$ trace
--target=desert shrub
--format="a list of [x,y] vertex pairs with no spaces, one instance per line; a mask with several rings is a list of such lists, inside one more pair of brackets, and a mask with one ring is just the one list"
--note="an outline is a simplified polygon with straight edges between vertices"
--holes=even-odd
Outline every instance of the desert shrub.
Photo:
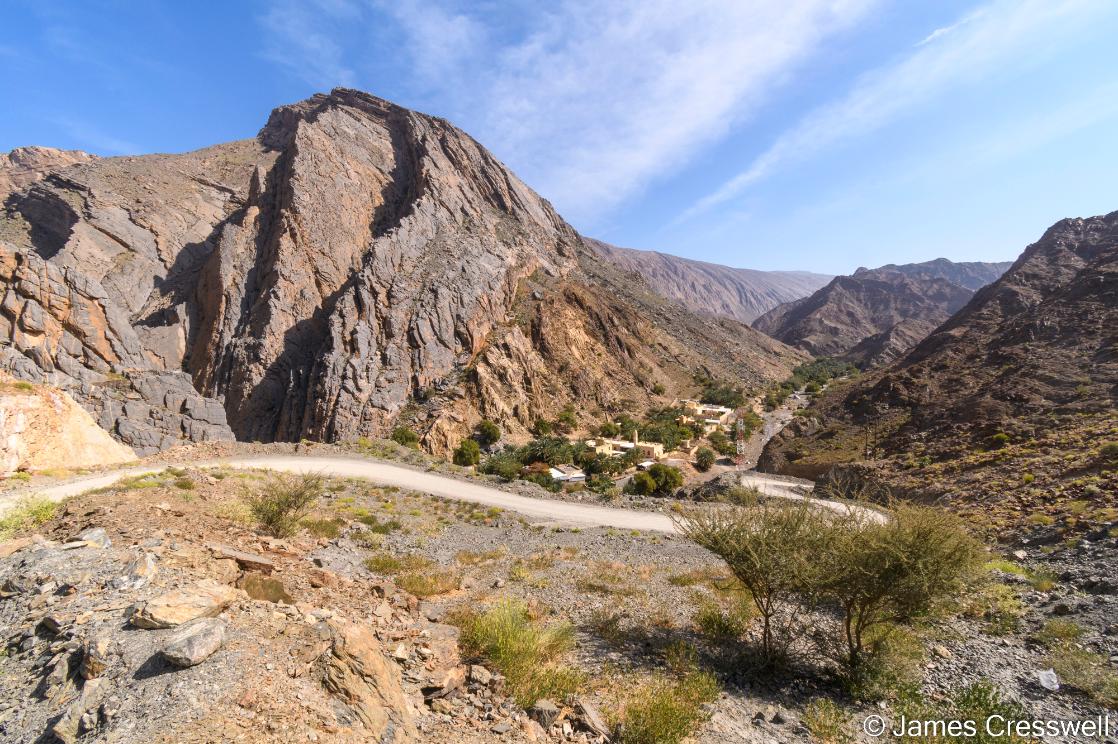
[[714,465],[717,456],[714,450],[708,447],[701,447],[696,454],[695,466],[697,470],[704,472],[708,471]]
[[315,536],[330,539],[337,538],[340,534],[341,528],[345,522],[339,518],[320,518],[318,519],[310,518],[302,520],[301,525]]
[[1001,449],[1007,446],[1010,440],[1009,435],[1003,432],[999,432],[989,437],[988,441],[990,449]]
[[1044,662],[1055,671],[1062,683],[1084,694],[1097,703],[1110,708],[1118,707],[1118,676],[1110,668],[1107,657],[1076,646],[1070,643],[1059,643],[1045,658]]
[[730,408],[738,408],[743,406],[745,402],[745,396],[742,389],[727,383],[709,382],[704,387],[700,395],[701,403],[724,406]]
[[448,569],[434,571],[428,570],[398,574],[394,580],[398,587],[421,599],[458,590],[461,580],[460,574]]
[[545,624],[532,616],[525,604],[514,600],[503,600],[481,613],[469,613],[449,618],[462,629],[458,643],[466,657],[487,660],[506,677],[508,688],[520,705],[526,708],[540,698],[561,700],[577,690],[584,682],[584,675],[560,662],[573,646],[574,635],[572,626],[567,623]]
[[846,744],[854,740],[847,728],[847,716],[834,702],[827,698],[817,698],[807,705],[801,720],[811,734],[813,738],[823,744]]
[[196,487],[194,481],[188,477],[182,477],[174,480],[173,485],[177,488],[183,490],[192,490]]
[[647,473],[651,477],[655,484],[655,493],[665,495],[672,493],[683,485],[683,478],[682,474],[678,468],[660,463],[655,463],[649,467]]
[[656,482],[648,472],[641,471],[634,474],[627,485],[626,489],[630,492],[640,495],[652,495],[656,490],[657,486]]
[[754,509],[734,508],[692,512],[675,519],[684,535],[723,559],[735,576],[749,592],[761,620],[760,657],[767,663],[777,662],[802,630],[803,613],[798,611],[801,596],[814,594],[818,581],[816,560],[822,551],[821,538],[828,533],[826,521],[805,503],[774,502],[765,503]]
[[664,385],[660,383],[653,383],[651,390],[654,395],[664,395],[665,391]]
[[960,608],[964,616],[983,621],[985,630],[992,635],[1004,635],[1016,631],[1020,618],[1025,614],[1025,608],[1015,590],[1008,585],[992,581],[982,581],[972,586],[966,594]]
[[625,702],[620,722],[620,734],[618,741],[622,744],[677,744],[690,734],[705,717],[704,706],[716,699],[720,691],[719,685],[713,676],[705,672],[691,671],[680,679],[665,677],[656,677],[636,687]]
[[488,420],[483,420],[476,425],[474,429],[474,439],[483,447],[487,447],[497,442],[501,436],[501,431],[497,424]]
[[417,447],[419,440],[419,435],[413,430],[406,426],[401,425],[396,427],[392,430],[390,438],[398,444],[408,447]]
[[978,744],[1023,744],[1034,740],[1013,735],[996,736],[986,732],[985,721],[993,716],[1001,716],[1003,721],[1016,721],[1028,719],[1028,715],[1024,708],[1014,702],[1003,700],[995,687],[987,682],[978,682],[950,694],[947,699],[930,700],[924,697],[914,688],[902,695],[895,707],[895,715],[914,721],[940,721],[949,720],[974,721],[976,725],[976,735],[972,737],[922,736],[905,736],[904,740],[924,744],[937,744],[941,742],[963,741]]
[[253,516],[266,530],[279,537],[289,537],[297,531],[300,520],[304,518],[323,493],[325,482],[323,476],[309,473],[298,476],[271,476],[263,485],[260,491],[247,496],[246,501]]
[[825,570],[829,577],[823,592],[842,610],[845,664],[854,671],[871,651],[869,641],[875,628],[910,622],[928,613],[934,606],[959,592],[980,564],[981,544],[966,532],[958,518],[941,509],[904,505],[896,508],[887,522],[878,522],[859,517],[840,519],[832,524],[820,561],[828,564]]
[[525,480],[539,485],[549,491],[554,492],[561,490],[562,484],[546,472],[532,472],[521,477]]
[[754,613],[748,599],[743,596],[726,608],[711,600],[703,601],[692,617],[692,621],[698,631],[715,641],[727,641],[740,639],[746,632],[750,620]]
[[1099,450],[1099,455],[1102,460],[1109,462],[1114,462],[1118,461],[1118,442],[1107,442],[1102,444]]
[[461,441],[459,445],[453,453],[453,463],[460,466],[470,466],[477,465],[480,460],[480,448],[477,442],[472,439],[466,439]]
[[0,539],[6,539],[16,532],[39,526],[50,520],[56,511],[58,504],[45,498],[36,496],[29,496],[22,499],[0,517]]
[[709,434],[707,438],[713,448],[720,454],[724,456],[732,456],[736,454],[736,444],[723,432],[719,430],[715,430]]
[[416,572],[432,567],[432,561],[418,554],[402,554],[398,555],[385,552],[372,554],[365,562],[366,568],[375,573],[391,576],[406,572]]
[[553,430],[563,434],[568,433],[574,429],[577,425],[577,418],[574,406],[567,404],[560,412],[553,423]]
[[857,667],[845,667],[841,680],[848,694],[855,699],[874,701],[894,698],[918,684],[923,673],[924,653],[923,646],[916,634],[902,626],[877,625],[866,635],[867,649]]
[[481,467],[481,472],[488,474],[496,475],[506,481],[513,481],[521,474],[522,464],[514,452],[506,450],[489,456]]
[[1056,646],[1078,640],[1083,634],[1082,628],[1074,622],[1061,620],[1049,620],[1036,635],[1036,640],[1048,647]]

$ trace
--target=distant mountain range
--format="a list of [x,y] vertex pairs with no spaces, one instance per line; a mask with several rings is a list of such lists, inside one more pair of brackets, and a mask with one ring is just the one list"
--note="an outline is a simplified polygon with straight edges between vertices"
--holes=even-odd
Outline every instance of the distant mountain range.
[[928,262],[898,265],[891,264],[875,269],[858,268],[852,276],[839,276],[811,295],[776,307],[755,320],[752,326],[775,338],[817,356],[840,357],[864,367],[886,364],[900,357],[966,304],[977,289],[997,279],[1012,263],[953,262],[940,258]]
[[1006,524],[1028,518],[1035,510],[1058,510],[1058,503],[1102,503],[1109,488],[1112,500],[1116,459],[1108,460],[1102,445],[1118,438],[1118,211],[1102,216],[1062,220],[1047,230],[998,280],[980,289],[965,306],[894,363],[833,387],[807,413],[769,443],[759,464],[763,469],[815,478],[849,462],[852,471],[916,494],[945,496],[971,503],[987,519],[991,505],[1006,502]]
[[831,275],[799,271],[764,271],[729,267],[656,252],[617,247],[597,240],[588,240],[598,253],[625,271],[640,274],[656,292],[696,312],[724,316],[748,323],[778,305],[808,296],[831,280]]

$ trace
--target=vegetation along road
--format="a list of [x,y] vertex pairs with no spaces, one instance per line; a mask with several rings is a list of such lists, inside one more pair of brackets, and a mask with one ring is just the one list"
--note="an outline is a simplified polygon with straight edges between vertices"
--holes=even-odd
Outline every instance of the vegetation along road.
[[[666,514],[522,496],[460,479],[363,458],[298,456],[260,456],[198,462],[197,467],[219,467],[239,469],[260,469],[290,473],[316,473],[334,477],[366,479],[384,485],[406,488],[444,498],[470,502],[512,511],[534,520],[573,526],[594,526],[673,533],[678,529]],[[153,466],[124,469],[65,481],[55,485],[0,495],[0,514],[4,513],[24,495],[31,493],[56,501],[108,486],[123,478],[161,472],[165,466]],[[765,496],[800,500],[806,499],[842,513],[851,508],[863,510],[873,520],[885,519],[880,513],[866,508],[810,498],[800,493],[806,486],[751,473],[742,473],[743,485],[758,488]]]

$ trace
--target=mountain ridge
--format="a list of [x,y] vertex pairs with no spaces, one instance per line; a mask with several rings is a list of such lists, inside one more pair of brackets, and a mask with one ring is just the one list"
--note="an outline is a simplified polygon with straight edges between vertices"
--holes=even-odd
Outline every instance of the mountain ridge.
[[186,442],[233,438],[265,441],[344,440],[384,433],[399,421],[416,427],[429,450],[446,454],[483,416],[495,419],[513,440],[566,404],[577,403],[584,417],[654,400],[653,388],[685,394],[697,373],[757,386],[783,376],[805,356],[737,322],[700,319],[608,266],[552,208],[473,139],[442,119],[414,112],[361,91],[337,89],[274,110],[257,137],[181,154],[107,158],[63,166],[7,197],[0,223],[0,276],[7,290],[0,320],[0,365],[19,378],[64,387],[108,430],[142,454]]
[[599,240],[590,240],[591,244],[601,255],[625,270],[643,276],[656,291],[697,312],[726,316],[749,324],[758,316],[778,305],[810,294],[831,279],[830,275],[801,271],[762,271],[753,269],[735,268],[713,263],[680,257],[660,252],[617,247]]
[[956,264],[942,258],[927,262],[901,265],[891,264],[874,269],[859,268],[851,275],[838,277],[810,296],[774,308],[755,320],[752,327],[814,355],[839,357],[865,368],[886,364],[899,358],[969,301],[976,286],[999,275],[1009,264],[970,262]]

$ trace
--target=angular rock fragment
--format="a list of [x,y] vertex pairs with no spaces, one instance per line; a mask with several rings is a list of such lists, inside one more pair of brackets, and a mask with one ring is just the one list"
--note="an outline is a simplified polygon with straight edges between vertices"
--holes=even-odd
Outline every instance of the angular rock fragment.
[[197,618],[217,616],[238,597],[238,592],[233,588],[208,579],[204,579],[189,587],[172,591],[148,601],[138,608],[131,618],[131,623],[136,627],[152,629],[176,627]]
[[180,667],[194,666],[206,660],[222,646],[225,637],[226,623],[218,618],[201,618],[180,626],[169,642],[161,651],[162,656],[171,663]]

